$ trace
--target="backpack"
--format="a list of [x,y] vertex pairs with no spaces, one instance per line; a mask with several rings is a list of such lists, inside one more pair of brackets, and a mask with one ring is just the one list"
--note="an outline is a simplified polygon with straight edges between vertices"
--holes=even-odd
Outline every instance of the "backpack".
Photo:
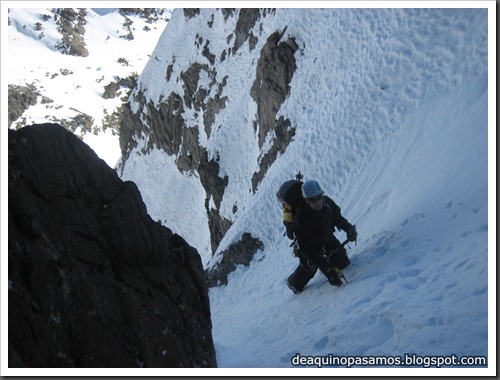
[[299,172],[294,180],[288,180],[281,185],[277,193],[277,197],[282,205],[283,213],[283,223],[286,229],[285,233],[289,239],[294,240],[293,219],[298,208],[305,204],[301,189],[303,183],[302,181],[303,175]]

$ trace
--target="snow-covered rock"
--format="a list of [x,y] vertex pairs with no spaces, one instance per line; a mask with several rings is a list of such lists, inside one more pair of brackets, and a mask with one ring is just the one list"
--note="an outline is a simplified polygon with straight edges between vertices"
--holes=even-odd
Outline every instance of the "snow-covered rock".
[[[170,17],[171,9],[143,8],[112,8],[108,9],[72,8],[30,8],[16,7],[14,2],[8,10],[8,44],[6,66],[9,89],[9,127],[17,129],[35,123],[57,122],[80,137],[112,167],[116,165],[121,154],[118,137],[123,105],[156,44]],[[23,95],[30,94],[28,103]]]

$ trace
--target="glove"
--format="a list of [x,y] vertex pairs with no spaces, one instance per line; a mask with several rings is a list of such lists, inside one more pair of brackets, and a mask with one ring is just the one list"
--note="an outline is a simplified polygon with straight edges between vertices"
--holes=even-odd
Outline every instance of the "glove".
[[346,230],[347,238],[350,242],[353,242],[357,240],[357,235],[358,235],[356,230],[356,226],[354,225],[352,225],[350,229],[347,232]]

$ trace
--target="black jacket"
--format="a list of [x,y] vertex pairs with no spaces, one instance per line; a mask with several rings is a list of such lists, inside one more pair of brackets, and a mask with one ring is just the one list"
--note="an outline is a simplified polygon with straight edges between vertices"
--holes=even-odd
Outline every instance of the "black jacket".
[[324,207],[319,211],[314,210],[306,204],[299,208],[294,218],[294,225],[295,235],[298,241],[301,253],[317,265],[320,265],[323,248],[327,249],[335,249],[342,245],[333,234],[336,228],[347,232],[353,227],[341,214],[341,208],[330,198],[324,195]]

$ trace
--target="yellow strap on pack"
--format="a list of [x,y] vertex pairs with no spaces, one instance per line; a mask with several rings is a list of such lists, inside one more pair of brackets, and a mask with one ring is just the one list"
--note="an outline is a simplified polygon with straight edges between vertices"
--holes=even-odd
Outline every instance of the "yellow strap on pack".
[[291,206],[287,204],[283,204],[283,207],[284,221],[288,223],[292,223],[293,221],[293,217],[292,210]]

